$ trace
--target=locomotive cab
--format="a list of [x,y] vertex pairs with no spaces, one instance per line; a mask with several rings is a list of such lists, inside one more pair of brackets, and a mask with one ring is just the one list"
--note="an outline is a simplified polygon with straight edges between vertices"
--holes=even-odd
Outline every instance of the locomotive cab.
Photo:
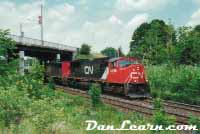
[[109,62],[108,64],[109,72],[107,77],[107,81],[110,83],[112,83],[119,84],[124,86],[124,93],[125,95],[133,98],[134,97],[138,98],[139,97],[145,95],[146,89],[147,91],[148,84],[147,80],[145,78],[144,66],[141,64],[139,60],[135,58],[120,57],[118,58],[114,58],[108,61]]
[[145,78],[144,68],[142,64],[137,59],[133,58],[130,58],[122,57],[120,58],[116,58],[109,60],[108,66],[109,70],[109,75],[108,73],[107,81],[114,83],[145,83],[147,82]]

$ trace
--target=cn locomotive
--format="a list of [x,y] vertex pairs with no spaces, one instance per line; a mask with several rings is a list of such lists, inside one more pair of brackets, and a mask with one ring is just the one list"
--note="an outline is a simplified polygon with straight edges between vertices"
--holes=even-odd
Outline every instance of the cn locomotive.
[[93,83],[97,83],[101,85],[101,86],[104,91],[110,91],[113,93],[118,93],[122,94],[131,98],[135,98],[148,97],[149,95],[149,90],[148,81],[145,76],[145,71],[144,66],[140,63],[138,59],[131,57],[125,57],[111,58],[105,57],[107,58],[102,58],[91,60],[83,60],[65,61],[58,63],[50,63],[46,65],[46,77],[51,77],[56,81],[60,81],[61,83],[70,87],[82,89],[88,89],[90,84]]

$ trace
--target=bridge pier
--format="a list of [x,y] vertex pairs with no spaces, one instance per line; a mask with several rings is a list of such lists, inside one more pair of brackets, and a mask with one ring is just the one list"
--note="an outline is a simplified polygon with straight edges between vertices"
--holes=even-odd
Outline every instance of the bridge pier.
[[75,60],[77,54],[79,50],[77,49],[78,50],[73,53],[72,54],[72,60]]
[[56,61],[60,62],[61,58],[61,56],[59,52],[57,55],[56,53]]
[[24,51],[19,51],[19,73],[22,75],[24,75],[25,65],[24,59],[25,53]]

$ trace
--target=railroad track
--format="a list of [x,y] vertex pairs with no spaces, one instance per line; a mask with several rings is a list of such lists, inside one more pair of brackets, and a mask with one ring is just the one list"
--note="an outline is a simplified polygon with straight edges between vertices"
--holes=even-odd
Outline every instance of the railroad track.
[[[133,111],[136,112],[141,113],[146,116],[152,116],[153,114],[154,109],[153,104],[153,100],[149,98],[150,99],[142,100],[129,100],[122,98],[112,96],[108,95],[101,95],[101,100],[105,103],[113,106],[125,112]],[[178,124],[188,124],[189,115],[200,116],[200,106],[184,104],[171,101],[163,101],[164,108],[167,114],[175,116]],[[86,91],[75,89],[67,87],[59,86],[55,86],[59,89],[63,89],[63,91],[67,92],[74,95],[78,95],[86,98],[90,98]]]

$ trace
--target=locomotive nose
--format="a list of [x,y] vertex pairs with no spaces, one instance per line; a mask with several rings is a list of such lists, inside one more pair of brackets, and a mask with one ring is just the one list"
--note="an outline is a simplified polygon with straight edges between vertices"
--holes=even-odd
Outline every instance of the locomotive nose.
[[138,65],[134,65],[136,66],[133,66],[132,72],[130,74],[133,81],[133,82],[138,83],[138,82],[142,82],[143,77],[144,78],[143,74],[143,70],[142,66]]

